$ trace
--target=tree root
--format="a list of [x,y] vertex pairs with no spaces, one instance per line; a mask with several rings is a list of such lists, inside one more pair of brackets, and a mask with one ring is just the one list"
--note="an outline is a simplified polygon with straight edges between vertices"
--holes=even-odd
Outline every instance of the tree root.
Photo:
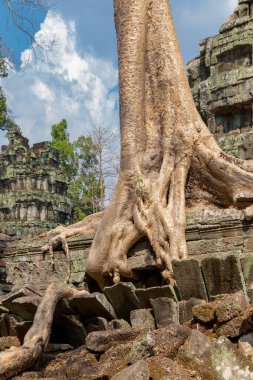
[[55,260],[54,262],[54,249],[61,248],[65,253],[68,265],[67,277],[66,281],[69,283],[71,275],[71,259],[67,239],[70,238],[86,236],[95,233],[97,229],[103,215],[103,212],[100,212],[89,216],[85,218],[81,221],[73,225],[65,227],[60,226],[55,229],[50,231],[42,234],[38,237],[44,237],[46,236],[51,237],[49,243],[45,245],[41,248],[43,252],[49,252],[51,257],[51,263],[54,271]]
[[50,338],[52,321],[55,309],[59,301],[64,298],[67,298],[82,294],[89,295],[89,293],[85,291],[81,291],[60,285],[53,284],[48,287],[35,315],[32,327],[27,333],[24,339],[24,344],[20,347],[13,347],[0,353],[0,380],[8,379],[32,367],[40,356],[46,347]]

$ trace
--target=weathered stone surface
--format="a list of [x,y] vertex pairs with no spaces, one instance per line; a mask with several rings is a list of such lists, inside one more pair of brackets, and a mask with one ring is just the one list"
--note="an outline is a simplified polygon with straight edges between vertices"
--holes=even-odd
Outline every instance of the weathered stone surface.
[[202,274],[200,265],[198,261],[193,259],[187,259],[189,260],[177,261],[173,261],[173,268],[175,277],[181,300],[187,300],[191,298],[196,298],[201,299],[208,300],[205,286]]
[[199,321],[206,323],[213,322],[215,319],[215,311],[216,305],[213,301],[213,303],[208,303],[197,305],[193,307],[192,312],[193,316]]
[[179,307],[179,320],[180,324],[182,324],[186,322],[191,320],[193,318],[193,314],[192,311],[193,307],[205,303],[205,302],[206,301],[193,298],[189,299],[191,300],[183,301],[181,301],[178,303]]
[[135,310],[131,311],[130,316],[131,326],[137,330],[146,329],[154,330],[155,328],[155,322],[150,310],[146,309],[138,309],[140,310]]
[[130,327],[129,323],[127,322],[123,319],[115,319],[109,322],[109,328],[112,329],[121,329],[126,327]]
[[85,328],[80,320],[78,316],[66,316],[62,315],[60,319],[62,326],[63,324],[63,329],[70,344],[72,346],[75,348],[79,347],[85,344],[87,333],[86,329]]
[[81,379],[86,372],[91,375],[90,378],[92,380],[96,378],[92,374],[94,371],[96,375],[98,374],[96,369],[97,361],[94,355],[88,352],[85,347],[80,347],[70,352],[62,353],[56,355],[48,354],[44,354],[37,365],[45,378],[56,379]]
[[199,375],[201,379],[210,380],[216,380],[211,367],[209,358],[211,349],[212,343],[208,337],[204,334],[196,330],[192,330],[189,336],[186,340],[184,344],[180,347],[176,359],[178,361],[190,370],[195,371]]
[[190,380],[194,379],[189,372],[178,363],[168,358],[162,357],[154,357],[149,359],[145,362],[147,362],[149,366],[152,379],[157,380]]
[[136,337],[132,343],[131,348],[129,352],[129,362],[132,364],[136,362],[141,359],[150,357],[154,355],[154,348],[156,343],[155,336],[153,331],[146,331],[148,332],[143,332],[141,333]]
[[104,331],[108,329],[109,329],[109,325],[108,321],[104,318],[98,317],[95,317],[91,318],[85,319],[84,323],[88,334],[92,332],[99,331]]
[[0,352],[5,350],[11,347],[16,346],[14,347],[18,347],[20,346],[20,342],[18,338],[13,336],[8,336],[10,337],[0,337]]
[[225,323],[220,325],[216,331],[216,334],[219,336],[231,337],[231,338],[240,336],[249,332],[253,329],[253,309],[251,308],[250,308],[246,310],[242,316],[239,316]]
[[107,287],[104,289],[104,293],[110,302],[113,306],[118,317],[124,319],[128,321],[130,320],[130,312],[133,310],[140,309],[142,308],[140,302],[137,297],[135,293],[136,289],[132,283],[119,283],[111,287]]
[[156,330],[154,333],[155,342],[154,351],[155,356],[165,356],[170,358],[174,358],[177,354],[178,350],[184,343],[190,334],[191,333],[191,329],[185,326],[182,326],[178,324],[170,324],[172,325]]
[[253,380],[253,364],[242,355],[233,345],[229,340],[223,337],[220,337],[211,348],[211,363],[213,370],[217,377],[217,380],[229,380],[227,379],[236,380]]
[[9,144],[1,148],[0,155],[0,231],[6,233],[11,230],[20,236],[34,236],[44,231],[50,230],[60,224],[68,224],[71,220],[72,205],[67,196],[68,185],[64,175],[60,168],[59,159],[59,153],[55,150],[46,142],[34,144],[32,148],[29,147],[28,140],[21,135],[20,131],[12,129],[8,132]]
[[253,334],[251,331],[250,333],[243,335],[242,335],[238,341],[238,347],[241,353],[246,357],[253,362]]
[[86,342],[86,346],[89,350],[97,352],[103,352],[115,345],[127,342],[132,341],[138,336],[140,332],[139,330],[135,330],[131,328],[124,328],[120,330],[110,330],[90,333],[87,337]]
[[226,322],[232,319],[237,317],[243,313],[249,305],[248,306],[248,301],[244,293],[242,292],[237,292],[237,293],[224,297],[219,301],[217,301],[217,305],[215,311],[216,317],[218,322],[223,323],[221,322]]
[[150,376],[150,373],[149,368],[146,362],[142,360],[124,369],[119,373],[112,378],[112,380],[149,380]]
[[177,297],[175,291],[175,290],[171,285],[153,287],[145,289],[137,289],[135,290],[135,294],[137,297],[141,305],[141,307],[146,308],[150,308],[151,306],[150,299],[156,299],[161,297],[165,297],[175,299],[173,300],[177,301]]
[[33,320],[34,316],[41,301],[41,298],[35,295],[36,296],[33,296],[21,297],[13,300],[11,305],[9,308],[10,312],[14,313],[14,314],[18,315],[28,321]]
[[240,262],[238,257],[234,255],[230,255],[226,257],[210,257],[203,260],[201,264],[204,278],[208,295],[210,299],[214,296],[234,293],[242,290],[243,292],[246,289],[244,279],[240,267]]
[[169,325],[173,323],[179,323],[179,313],[178,304],[172,299],[166,297],[162,297],[154,300],[151,300],[151,304],[153,309],[156,323],[157,327],[160,328]]
[[76,310],[76,314],[80,314],[81,316],[86,318],[95,317],[102,317],[111,320],[116,318],[116,315],[112,306],[108,301],[104,295],[104,294],[96,292],[91,294],[90,296],[86,296],[80,295],[70,298],[68,301],[72,309]]

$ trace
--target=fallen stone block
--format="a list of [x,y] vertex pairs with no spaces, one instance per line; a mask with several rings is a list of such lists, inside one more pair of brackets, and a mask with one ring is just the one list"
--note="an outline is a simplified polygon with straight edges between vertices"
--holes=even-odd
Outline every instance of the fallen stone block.
[[171,285],[167,285],[165,286],[161,286],[153,287],[145,289],[137,289],[135,290],[135,294],[137,297],[139,301],[142,308],[150,308],[151,306],[150,299],[156,299],[162,297],[172,298],[173,300],[177,301],[177,298],[176,293],[174,289]]
[[241,290],[245,292],[246,288],[242,272],[240,266],[240,261],[238,257],[234,255],[230,255],[224,258],[220,257],[210,257],[205,259],[201,262],[202,270],[204,278],[209,299],[212,300],[215,296],[219,295],[232,294],[241,291]]
[[193,315],[192,310],[194,306],[201,305],[206,302],[203,300],[196,299],[194,298],[189,299],[191,300],[183,301],[179,301],[178,306],[179,304],[179,320],[180,324],[182,324],[189,321],[193,318]]
[[130,312],[133,310],[140,309],[142,308],[140,302],[135,293],[136,289],[132,283],[118,283],[111,287],[107,287],[104,289],[104,293],[109,301],[113,306],[118,317],[127,320],[125,321],[130,321]]
[[182,300],[188,300],[192,298],[202,299],[207,301],[208,299],[205,285],[202,273],[200,264],[197,260],[189,259],[190,260],[173,261],[173,269],[181,301]]
[[153,309],[157,328],[160,328],[169,325],[173,323],[179,323],[179,315],[178,304],[172,299],[164,297],[163,297],[152,300],[151,299],[151,304]]
[[129,329],[130,325],[127,321],[126,321],[123,319],[115,319],[109,322],[109,329],[120,329],[128,327]]
[[94,318],[89,318],[84,320],[85,327],[88,334],[92,332],[99,331],[104,331],[109,329],[109,325],[108,321],[104,318],[98,317],[92,317]]
[[4,314],[3,313],[0,317],[0,335],[3,336],[15,336],[17,335],[16,328],[17,324],[24,321],[22,317],[8,313]]
[[79,347],[85,344],[86,339],[87,335],[87,332],[84,326],[80,320],[78,316],[73,316],[75,315],[69,316],[70,315],[64,316],[63,314],[60,319],[64,331],[68,340],[68,343],[75,348]]
[[200,376],[199,378],[207,380],[216,380],[209,360],[212,343],[208,337],[204,334],[196,330],[192,330],[189,336],[186,340],[184,344],[180,347],[177,355],[176,360],[181,363],[191,371],[196,371],[196,377]]
[[190,372],[186,370],[183,366],[178,363],[177,362],[165,357],[161,357],[157,356],[159,357],[153,357],[149,359],[145,360],[149,367],[152,379],[163,380],[167,380],[165,379],[172,380],[193,380],[194,378]]
[[5,337],[0,337],[0,352],[10,348],[13,347],[19,347],[21,345],[19,339],[17,337],[13,336],[9,336]]
[[80,295],[74,296],[76,297],[69,298],[68,302],[71,308],[75,310],[76,314],[80,314],[84,318],[98,317],[102,317],[111,320],[116,318],[115,312],[112,306],[108,301],[105,296],[101,293],[96,292],[88,296]]
[[1,299],[1,305],[7,309],[10,310],[12,306],[14,300],[18,299],[19,298],[30,296],[38,296],[38,295],[28,288],[20,288],[22,289],[12,291],[3,297]]
[[223,323],[221,322],[226,322],[241,315],[246,309],[249,306],[248,301],[244,293],[244,292],[241,291],[234,294],[228,295],[224,297],[220,300],[217,300],[217,304],[216,309],[215,311],[218,322]]
[[188,327],[179,325],[174,323],[169,326],[156,330],[154,332],[155,345],[153,350],[155,356],[164,356],[168,357],[172,359],[177,355],[179,348],[183,345],[190,334],[192,330]]
[[24,319],[25,320],[29,321],[33,320],[34,316],[41,301],[41,298],[37,296],[27,296],[25,297],[21,297],[14,299],[9,307],[9,311],[14,314],[18,315]]
[[215,302],[211,302],[213,303],[206,303],[197,305],[193,307],[192,312],[194,318],[201,322],[206,323],[214,322],[215,320],[215,312],[216,306]]
[[155,328],[155,323],[154,318],[151,313],[150,310],[146,309],[137,309],[139,310],[135,310],[131,311],[130,316],[131,326],[137,330],[146,329],[154,330]]
[[238,348],[242,354],[252,362],[253,362],[253,334],[251,331],[250,333],[243,335],[242,335],[238,341]]
[[213,345],[211,349],[211,362],[212,368],[218,380],[229,380],[227,379],[236,380],[253,380],[253,364],[246,358],[242,355],[240,351],[236,349],[230,341],[224,337],[220,337]]
[[144,332],[140,333],[140,335],[136,337],[132,343],[131,348],[129,351],[129,361],[132,365],[133,364],[139,360],[150,357],[154,355],[154,349],[156,341],[155,340],[154,331],[146,331],[148,332]]
[[238,337],[249,332],[253,329],[253,308],[250,308],[245,311],[243,315],[237,317],[227,322],[222,324],[217,328],[216,332],[217,336],[221,336],[233,338]]
[[149,380],[150,378],[150,371],[148,366],[146,362],[142,360],[124,369],[114,376],[113,375],[112,380]]
[[86,346],[90,351],[99,352],[104,352],[113,346],[117,344],[125,343],[134,340],[140,333],[141,331],[130,328],[126,328],[119,330],[110,330],[90,333],[87,337],[86,342]]

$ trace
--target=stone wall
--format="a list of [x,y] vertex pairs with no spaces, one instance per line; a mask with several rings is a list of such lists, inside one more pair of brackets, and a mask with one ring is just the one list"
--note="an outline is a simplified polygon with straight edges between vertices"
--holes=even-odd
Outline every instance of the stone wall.
[[[227,294],[242,290],[248,294],[252,300],[253,266],[253,224],[241,222],[241,211],[231,209],[226,211],[205,211],[188,213],[187,241],[189,253],[189,259],[182,262],[174,263],[174,269],[177,280],[179,299],[188,299],[192,297],[204,299],[211,299],[220,294]],[[0,269],[5,277],[7,284],[18,286],[34,286],[43,291],[49,283],[67,282],[67,271],[68,265],[65,254],[61,251],[55,252],[55,261],[53,266],[51,255],[42,253],[41,247],[46,241],[35,239],[28,241],[24,240],[10,248],[6,250],[1,262],[2,267]],[[137,277],[134,282],[135,288],[147,289],[164,285],[159,271],[156,266],[153,252],[148,241],[140,241],[129,253],[129,262]],[[81,289],[94,286],[85,276],[86,262],[90,246],[92,242],[92,236],[70,239],[69,244],[71,259],[71,275],[70,282]]]
[[253,159],[253,132],[252,128],[253,124],[252,114],[253,94],[253,67],[252,63],[253,41],[253,5],[251,0],[239,0],[238,6],[225,24],[223,24],[218,35],[204,39],[200,43],[200,56],[188,63],[188,76],[194,99],[201,116],[215,136],[222,149],[242,159]]
[[67,224],[71,221],[72,207],[71,201],[67,197],[67,191],[68,187],[66,179],[60,169],[59,164],[59,156],[57,152],[50,147],[48,143],[39,143],[35,144],[30,149],[28,142],[20,133],[15,131],[8,134],[9,141],[9,145],[3,146],[0,152],[0,232],[13,235],[22,236],[35,236],[44,231],[49,230],[60,224]]

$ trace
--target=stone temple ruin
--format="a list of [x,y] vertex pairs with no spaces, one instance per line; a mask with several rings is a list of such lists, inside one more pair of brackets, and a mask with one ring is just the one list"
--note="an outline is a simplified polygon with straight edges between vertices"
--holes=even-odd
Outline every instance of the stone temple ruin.
[[[253,322],[252,318],[253,290],[253,224],[243,220],[241,210],[230,209],[217,211],[207,209],[187,213],[187,228],[186,233],[189,258],[180,262],[172,262],[177,286],[165,285],[156,264],[154,254],[150,245],[146,240],[140,240],[128,254],[128,260],[137,278],[131,283],[121,283],[105,288],[103,294],[86,274],[86,263],[93,235],[69,239],[71,274],[69,282],[80,290],[87,289],[93,293],[87,298],[81,294],[62,301],[57,307],[49,351],[77,349],[58,356],[51,353],[45,353],[35,371],[23,374],[22,379],[43,378],[78,379],[82,371],[84,380],[112,379],[123,380],[139,378],[160,380],[164,379],[249,380],[253,378]],[[252,117],[253,93],[253,1],[239,0],[239,4],[234,13],[221,28],[220,35],[202,40],[200,56],[188,64],[188,73],[194,99],[200,113],[222,148],[235,156],[245,159],[253,159],[253,121]],[[45,289],[51,283],[67,283],[68,262],[62,250],[56,251],[53,264],[51,254],[42,252],[41,247],[48,242],[48,237],[17,242],[10,242],[0,258],[0,335],[0,352],[1,348],[1,336],[6,339],[3,343],[5,349],[14,344],[19,345],[30,326]],[[239,351],[227,338],[238,343]],[[122,369],[121,376],[114,375]],[[39,158],[44,150],[40,148]],[[24,140],[25,150],[29,151]]]
[[203,119],[216,138],[223,150],[242,159],[253,159],[253,116],[252,112],[253,106],[253,25],[253,6],[252,1],[244,0],[240,0],[239,5],[232,16],[220,27],[220,34],[205,39],[200,42],[200,56],[188,63],[188,76],[194,99],[198,109]]
[[30,237],[35,236],[42,232],[49,230],[60,224],[68,224],[71,220],[72,206],[71,202],[67,197],[68,184],[59,166],[59,156],[57,152],[49,146],[46,142],[34,144],[30,149],[28,139],[24,138],[18,130],[13,130],[8,133],[9,145],[3,146],[0,152],[0,232],[7,234],[25,237]]

